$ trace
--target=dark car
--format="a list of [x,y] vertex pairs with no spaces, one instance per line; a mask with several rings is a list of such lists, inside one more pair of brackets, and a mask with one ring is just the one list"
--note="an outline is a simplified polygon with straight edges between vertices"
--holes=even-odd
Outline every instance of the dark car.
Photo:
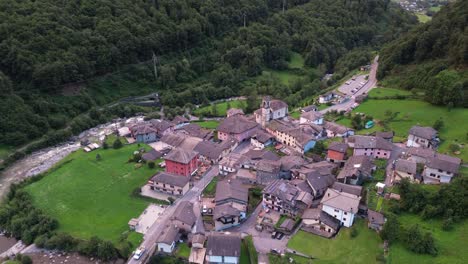
[[277,233],[275,237],[276,239],[280,240],[284,237],[284,233],[278,232]]

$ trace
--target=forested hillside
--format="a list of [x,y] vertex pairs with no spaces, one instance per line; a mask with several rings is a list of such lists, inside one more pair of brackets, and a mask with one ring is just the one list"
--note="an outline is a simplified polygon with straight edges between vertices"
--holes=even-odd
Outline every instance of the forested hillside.
[[428,102],[439,105],[460,106],[468,107],[468,74],[467,70],[468,62],[468,1],[458,1],[442,8],[429,23],[423,24],[401,37],[392,42],[382,50],[380,58],[379,77],[384,79],[388,84],[402,87],[409,90],[419,90],[425,92],[425,98]]
[[[122,97],[157,91],[162,95],[162,103],[168,107],[183,107],[188,104],[205,104],[212,100],[236,95],[261,94],[267,93],[283,98],[294,106],[302,99],[313,95],[342,77],[350,70],[369,61],[373,50],[397,37],[416,23],[415,17],[407,14],[389,0],[300,0],[288,1],[283,11],[283,0],[253,0],[231,1],[208,0],[98,1],[25,1],[5,0],[0,3],[0,109],[0,144],[19,145],[46,134],[52,144],[58,133],[61,139],[113,116],[122,116],[142,110],[120,105],[112,109],[103,109],[99,107]],[[302,77],[293,83],[285,84],[263,74],[266,69],[274,71],[289,70]],[[293,52],[298,53],[306,60],[302,69],[290,69],[288,63]],[[327,83],[320,82],[320,78],[327,73],[335,72],[334,79]],[[68,93],[65,84],[80,82],[75,92]],[[156,79],[152,59],[153,53],[158,57]],[[89,111],[89,116],[79,116]]]

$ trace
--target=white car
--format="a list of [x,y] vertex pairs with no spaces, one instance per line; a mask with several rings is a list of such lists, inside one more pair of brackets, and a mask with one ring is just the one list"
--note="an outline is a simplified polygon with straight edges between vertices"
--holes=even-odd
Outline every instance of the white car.
[[135,252],[133,256],[133,259],[138,260],[142,257],[145,252],[145,248],[143,247],[139,247],[141,248],[138,248]]

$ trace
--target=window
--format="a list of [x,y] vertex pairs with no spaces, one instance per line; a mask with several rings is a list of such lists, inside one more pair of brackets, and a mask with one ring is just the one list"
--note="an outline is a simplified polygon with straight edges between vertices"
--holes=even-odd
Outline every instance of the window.
[[344,212],[344,215],[347,215],[347,212]]
[[378,155],[380,155],[380,152],[377,152]]
[[339,210],[335,209],[334,210],[335,212],[339,212]]
[[384,156],[387,156],[387,153],[385,151]]
[[346,221],[346,218],[343,218],[343,221]]

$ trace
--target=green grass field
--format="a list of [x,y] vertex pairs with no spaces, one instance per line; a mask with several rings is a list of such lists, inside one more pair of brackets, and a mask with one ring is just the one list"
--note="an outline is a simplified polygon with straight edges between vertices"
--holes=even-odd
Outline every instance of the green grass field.
[[[122,233],[128,230],[128,222],[131,218],[136,217],[146,208],[150,200],[132,196],[133,190],[144,185],[150,176],[155,173],[157,169],[150,169],[146,166],[137,169],[134,163],[127,163],[128,158],[140,147],[136,145],[129,145],[117,150],[111,149],[106,150],[102,149],[88,153],[79,150],[71,154],[55,169],[51,170],[43,179],[30,185],[25,188],[32,196],[35,205],[52,217],[59,221],[59,231],[64,231],[76,237],[87,239],[95,235],[101,238],[116,242]],[[136,234],[131,234],[128,239],[134,242],[142,239]],[[97,153],[101,156],[103,160],[95,161]]]
[[179,257],[187,259],[189,258],[191,250],[186,243],[179,243],[177,246],[176,252],[176,256]]
[[[463,120],[468,120],[468,109],[457,108],[450,111],[445,107],[431,105],[429,103],[417,100],[396,100],[392,99],[388,100],[375,100],[369,99],[352,111],[355,113],[357,112],[371,115],[376,120],[381,120],[385,118],[385,112],[388,110],[395,112],[399,112],[398,116],[388,125],[395,133],[397,137],[406,138],[409,130],[413,125],[428,126],[433,126],[434,122],[439,118],[444,121],[444,126],[439,132],[439,136],[443,142],[439,148],[439,152],[444,153],[448,153],[448,148],[450,144],[455,143],[462,144],[461,154],[457,156],[465,161],[468,161],[468,141],[467,136],[468,126],[468,122],[459,122]],[[365,129],[357,132],[360,134],[384,130],[378,124],[371,129]],[[386,88],[382,88],[371,91],[370,96],[379,92],[382,94],[389,94],[394,93],[394,88],[389,91],[385,91]],[[337,122],[350,127],[352,122],[348,119],[344,118]]]
[[294,52],[291,55],[290,61],[289,64],[289,68],[293,69],[294,68],[303,68],[305,64],[304,63],[305,61],[301,54]]
[[210,183],[206,186],[202,193],[204,196],[213,197],[214,197],[216,190],[216,186],[219,179],[217,178],[219,177],[214,177]]
[[202,121],[192,122],[199,125],[200,127],[208,129],[216,129],[218,126],[220,122],[215,120],[205,120],[207,121]]
[[307,254],[317,259],[312,262],[317,263],[375,263],[376,256],[383,253],[382,242],[379,236],[373,231],[367,228],[365,221],[358,219],[354,224],[353,228],[358,229],[358,236],[352,239],[350,236],[351,229],[347,228],[342,228],[336,238],[328,239],[302,231],[300,231],[292,237],[288,244],[288,247],[302,253]]
[[376,89],[372,89],[369,93],[369,97],[376,98],[380,98],[388,96],[394,96],[401,95],[406,96],[411,95],[411,92],[405,90],[389,88],[374,88]]
[[449,231],[442,231],[442,220],[434,220],[422,221],[420,217],[413,215],[403,215],[399,217],[400,223],[406,226],[410,226],[417,223],[423,230],[431,232],[435,238],[439,254],[435,257],[428,255],[420,255],[407,250],[400,244],[391,245],[387,263],[396,264],[401,263],[442,264],[451,263],[449,264],[465,263],[466,259],[468,259],[468,252],[465,247],[468,243],[468,222],[466,219],[464,222],[457,224],[453,230]]
[[415,14],[417,17],[420,23],[425,23],[431,20],[432,18],[423,13],[415,13]]
[[[245,100],[232,100],[234,101],[216,103],[215,105],[216,105],[217,116],[224,117],[226,116],[226,113],[228,109],[228,103],[230,106],[230,108],[236,108],[245,109],[246,105],[246,104]],[[212,105],[210,105],[195,109],[193,113],[198,116],[201,115],[206,115],[211,113],[212,111]]]
[[291,84],[295,81],[302,77],[304,77],[303,76],[296,74],[288,70],[278,71],[280,70],[266,70],[262,72],[262,75],[273,78],[277,78],[282,84],[287,85]]

